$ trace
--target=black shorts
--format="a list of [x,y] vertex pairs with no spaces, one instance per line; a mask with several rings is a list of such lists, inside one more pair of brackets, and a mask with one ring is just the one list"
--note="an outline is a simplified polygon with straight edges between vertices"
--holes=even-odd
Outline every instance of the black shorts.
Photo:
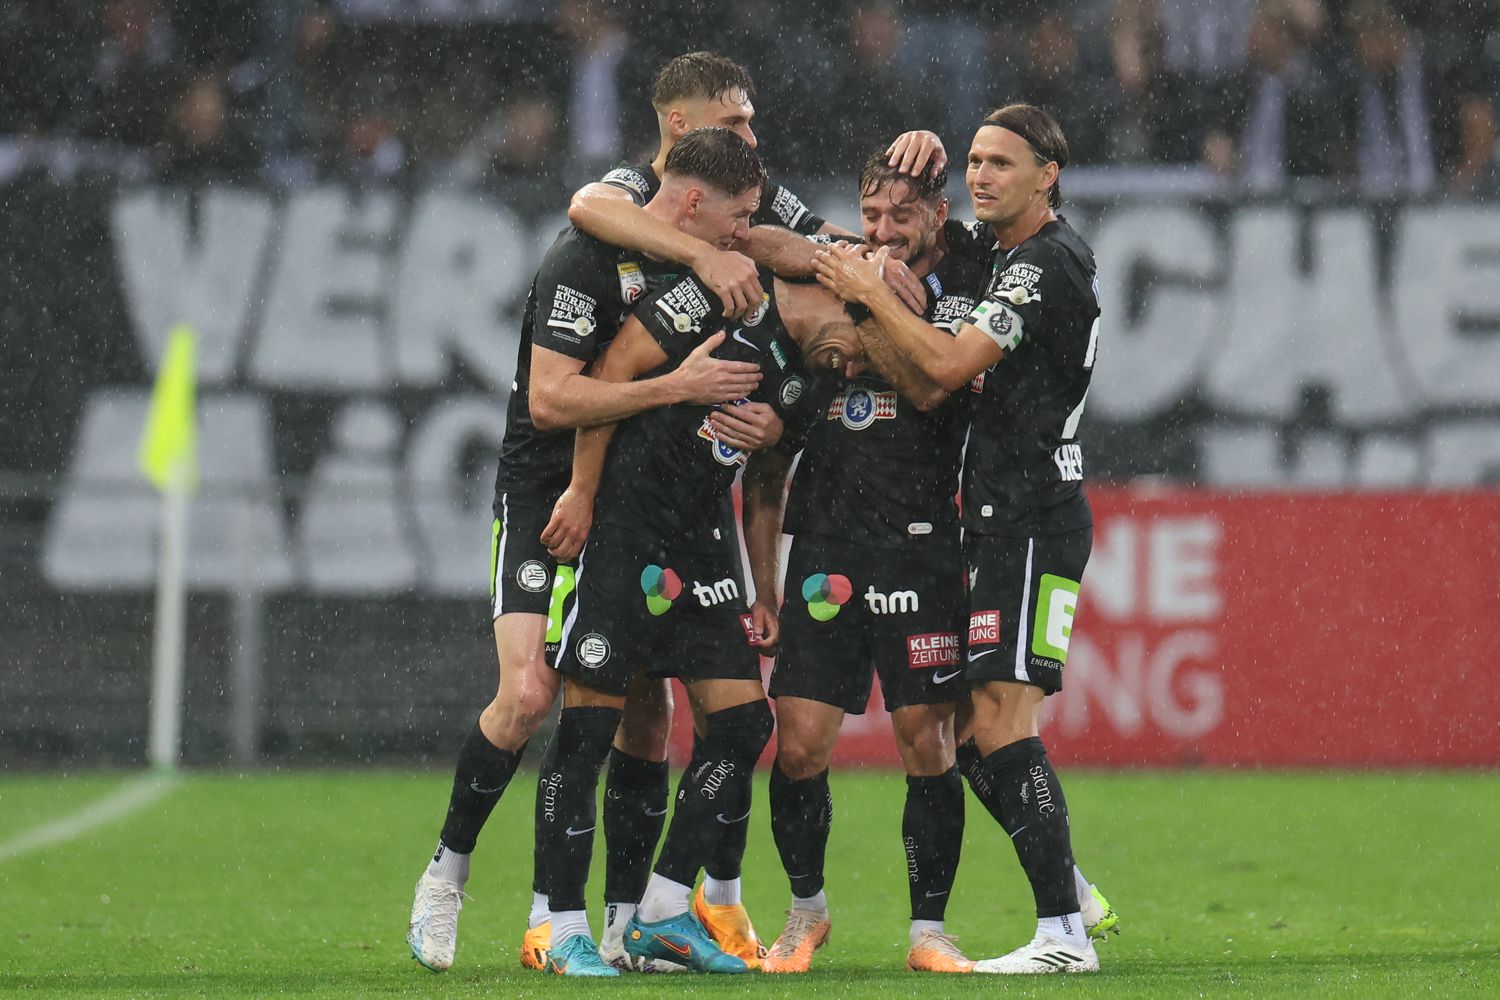
[[688,681],[711,679],[760,679],[759,650],[750,645],[752,624],[746,600],[737,538],[712,552],[675,551],[662,543],[608,524],[596,525],[578,562],[574,605],[565,620],[557,669],[590,687],[624,696],[636,671]]
[[505,519],[496,518],[492,525],[490,576],[490,594],[492,602],[492,619],[511,613],[545,614],[548,619],[546,638],[547,663],[553,663],[560,639],[564,616],[574,590],[575,569],[572,563],[558,563],[538,539],[551,516],[551,508],[511,502],[509,495],[502,495],[500,506]]
[[1091,550],[1092,526],[1057,535],[1033,537],[984,536],[969,534],[964,542],[969,573],[969,617],[966,652],[966,678],[973,683],[995,680],[1019,681],[1041,687],[1048,695],[1060,691],[1082,576]]
[[935,541],[929,548],[889,549],[859,545],[824,535],[801,534],[794,539],[788,564],[781,618],[780,651],[769,689],[771,697],[796,696],[839,707],[851,714],[863,714],[870,697],[873,672],[878,674],[887,711],[910,705],[947,703],[964,699],[968,690],[963,680],[960,633],[963,624],[964,600],[961,553],[958,541]]

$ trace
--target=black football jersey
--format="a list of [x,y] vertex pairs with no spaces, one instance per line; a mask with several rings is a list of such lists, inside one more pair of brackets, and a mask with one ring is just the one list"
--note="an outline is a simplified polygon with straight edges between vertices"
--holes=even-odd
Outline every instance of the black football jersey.
[[972,425],[965,461],[963,503],[964,529],[980,534],[1023,536],[1057,534],[1092,523],[1083,488],[1084,457],[1078,431],[1095,359],[1100,311],[1094,254],[1067,222],[1059,217],[1013,249],[994,248],[992,275],[983,298],[967,320],[1006,350],[1003,359],[974,379]]
[[500,493],[519,494],[549,507],[570,481],[575,430],[539,431],[532,422],[529,407],[530,366],[533,343],[590,364],[615,336],[627,312],[646,295],[651,282],[676,278],[681,268],[654,262],[635,252],[607,245],[573,227],[563,231],[548,251],[531,285],[525,308],[515,376],[507,410],[507,425],[497,469],[495,507],[498,517]]
[[[814,215],[797,196],[781,185],[769,181],[763,191],[759,208],[750,221],[752,225],[772,225],[784,227],[804,235],[816,234],[826,220]],[[640,206],[651,200],[660,188],[661,182],[649,161],[641,164],[621,164],[604,175],[600,181],[627,190]]]
[[[724,505],[735,477],[749,456],[717,440],[707,420],[713,406],[679,403],[646,411],[621,422],[611,442],[595,507],[595,522],[613,524],[685,547],[706,551],[723,543]],[[759,363],[764,377],[754,393],[742,402],[764,402],[775,408],[786,426],[779,447],[790,452],[799,448],[816,411],[814,378],[776,312],[773,293],[768,292],[761,305],[737,320],[724,319],[720,300],[690,273],[653,290],[634,312],[668,356],[666,363],[642,377],[652,377],[679,365],[705,338],[723,329],[730,334],[714,352],[716,358]],[[762,274],[763,288],[775,288],[769,272]]]
[[[785,522],[788,533],[810,532],[835,536],[865,545],[899,547],[918,544],[931,535],[956,537],[958,526],[957,496],[964,441],[968,429],[970,393],[961,389],[932,411],[922,412],[873,371],[840,384],[810,433],[793,482]],[[924,280],[929,294],[925,320],[954,334],[971,315],[990,275],[989,261],[947,253]]]

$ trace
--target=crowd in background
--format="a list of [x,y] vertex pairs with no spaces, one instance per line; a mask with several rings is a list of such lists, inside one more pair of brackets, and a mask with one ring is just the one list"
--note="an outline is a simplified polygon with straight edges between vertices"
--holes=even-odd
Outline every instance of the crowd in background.
[[[368,0],[7,0],[0,12],[0,144],[20,163],[25,150],[48,144],[135,157],[145,175],[167,182],[341,179],[396,184],[441,177],[500,185],[532,185],[548,196],[656,146],[649,85],[659,65],[680,52],[711,47],[747,65],[758,83],[756,129],[768,162],[779,174],[810,177],[849,172],[875,144],[911,127],[932,128],[959,154],[985,109],[1017,99],[1042,104],[1065,123],[1075,165],[1188,169],[1225,187],[1253,193],[1279,191],[1291,177],[1316,177],[1367,197],[1500,194],[1496,123],[1500,94],[1500,2],[1489,0],[1024,0],[1001,4],[969,0],[848,0],[810,4],[802,0],[546,0],[482,5],[506,16],[370,16]],[[387,0],[392,10],[451,5],[456,0]]]

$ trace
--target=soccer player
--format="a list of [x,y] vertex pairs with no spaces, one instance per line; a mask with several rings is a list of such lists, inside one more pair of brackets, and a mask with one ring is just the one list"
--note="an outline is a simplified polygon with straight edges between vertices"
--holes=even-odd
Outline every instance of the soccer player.
[[[665,160],[673,144],[691,129],[716,125],[734,130],[754,148],[758,144],[752,128],[755,88],[749,73],[742,66],[716,53],[699,51],[678,56],[663,66],[653,85],[652,102],[658,121],[659,145],[655,158],[644,164],[622,164],[574,194],[569,210],[569,221],[597,238],[689,266],[724,303],[726,315],[737,316],[759,305],[763,293],[755,261],[736,251],[725,252],[644,216],[640,209],[655,193]],[[740,245],[768,267],[776,264],[780,252],[806,253],[803,241],[779,239],[771,230],[780,226],[799,234],[852,235],[812,213],[798,197],[782,185],[768,184],[751,233]],[[947,163],[941,140],[931,132],[915,131],[903,134],[891,147],[892,160],[904,173],[919,174],[927,170],[940,171]]]
[[[569,221],[600,240],[689,266],[724,304],[725,315],[737,316],[759,306],[765,296],[755,262],[736,250],[742,247],[768,265],[808,272],[812,246],[795,234],[846,233],[811,213],[799,198],[784,187],[768,183],[748,236],[731,249],[715,246],[657,218],[641,208],[657,193],[671,148],[690,130],[711,125],[731,129],[754,148],[754,85],[749,73],[732,60],[711,52],[691,52],[670,60],[658,74],[651,93],[659,130],[658,152],[650,162],[621,165],[573,195]],[[672,699],[664,681],[639,679],[609,759],[604,822],[610,862],[605,888],[606,926],[602,949],[610,959],[619,957],[624,926],[646,883],[652,851],[660,832],[668,790],[665,751]],[[707,876],[694,901],[695,911],[722,947],[751,957],[763,949],[741,901],[739,878],[746,824],[738,824],[707,868]],[[940,139],[929,131],[904,133],[891,147],[892,162],[904,172],[918,174],[947,162]],[[538,885],[523,954],[525,964],[538,965],[549,941],[545,903]],[[747,407],[728,407],[713,419],[728,427],[755,414]],[[740,427],[741,434],[774,435],[776,426]]]
[[[963,784],[954,763],[953,728],[956,703],[966,697],[959,637],[964,611],[960,531],[955,501],[971,394],[944,391],[878,338],[870,340],[873,370],[845,381],[809,436],[792,487],[785,527],[793,536],[782,615],[782,644],[769,689],[777,704],[777,757],[771,780],[772,830],[794,894],[785,929],[765,957],[765,972],[805,972],[830,929],[823,871],[832,811],[828,763],[845,713],[864,713],[877,672],[908,780],[902,833],[908,872],[912,922],[907,966],[916,971],[968,972],[973,965],[944,932],[943,919],[958,861],[963,825]],[[882,149],[866,160],[858,182],[864,241],[904,263],[930,293],[922,318],[951,334],[971,312],[990,272],[986,261],[946,253],[940,236],[948,213],[944,174],[902,175]]]
[[[579,564],[575,605],[565,627],[557,668],[565,676],[563,714],[543,771],[556,803],[543,840],[552,925],[552,966],[564,974],[609,974],[593,943],[583,906],[595,820],[594,790],[632,677],[640,670],[681,679],[702,723],[701,737],[679,786],[676,809],[649,884],[624,933],[624,950],[636,961],[671,961],[700,972],[745,972],[750,963],[719,948],[690,910],[693,883],[730,828],[748,820],[752,769],[774,726],[760,680],[759,651],[776,643],[775,572],[781,489],[789,459],[782,451],[747,452],[724,438],[711,410],[676,404],[619,424],[579,435],[572,483],[557,510],[569,538],[589,534]],[[732,337],[718,349],[722,356],[759,359],[768,377],[743,405],[775,407],[791,429],[814,410],[809,373],[771,298],[733,322],[722,317],[722,302],[694,275],[651,294],[599,362],[599,378],[630,379],[678,363],[706,334],[731,322]],[[735,202],[752,206],[759,200],[760,165],[749,145],[727,128],[694,131],[714,136],[727,190],[752,180]],[[722,517],[723,502],[741,464],[745,465],[745,523],[758,595],[747,607],[735,531]],[[668,157],[669,168],[687,141],[685,137]]]
[[[573,228],[561,234],[544,258],[530,289],[496,481],[492,568],[493,623],[500,673],[497,695],[481,714],[460,748],[446,819],[434,857],[418,881],[407,937],[415,958],[428,969],[441,972],[452,964],[456,947],[457,921],[476,837],[513,776],[526,744],[553,704],[561,681],[548,663],[549,612],[560,630],[559,608],[573,580],[572,566],[560,565],[541,535],[570,475],[575,428],[608,422],[665,404],[688,401],[707,403],[742,398],[761,381],[758,364],[713,358],[709,353],[718,342],[707,340],[676,369],[636,383],[606,383],[582,374],[618,330],[622,317],[646,291],[648,274],[662,267],[635,253],[608,246]],[[726,247],[737,232],[735,221],[693,208],[667,218],[703,239]],[[670,177],[672,192],[682,193],[694,180],[693,176]],[[739,441],[750,448],[765,443],[753,436]],[[727,429],[732,440],[742,426]]]
[[953,337],[910,314],[880,279],[888,248],[866,255],[832,246],[817,254],[818,277],[846,301],[863,303],[878,323],[877,331],[861,327],[861,336],[884,337],[938,385],[952,393],[972,384],[974,412],[964,465],[963,504],[969,607],[965,678],[971,684],[972,788],[1010,836],[1034,894],[1039,922],[1032,942],[1001,957],[975,963],[974,972],[1015,974],[1097,971],[1099,962],[1086,925],[1115,922],[1112,910],[1083,916],[1084,902],[1101,903],[1073,865],[1067,806],[1039,733],[1039,715],[1045,696],[1060,691],[1081,579],[1091,546],[1092,519],[1083,488],[1083,455],[1077,432],[1096,356],[1099,310],[1093,252],[1055,210],[1061,203],[1057,176],[1068,160],[1067,142],[1055,118],[1033,106],[1013,103],[986,116],[969,149],[966,178],[977,221],[970,233],[980,248],[990,245],[995,272],[984,297]]

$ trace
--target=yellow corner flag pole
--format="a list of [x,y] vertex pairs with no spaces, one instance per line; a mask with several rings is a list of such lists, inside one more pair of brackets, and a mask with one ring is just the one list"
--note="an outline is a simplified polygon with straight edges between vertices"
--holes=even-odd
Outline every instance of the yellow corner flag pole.
[[154,624],[153,666],[148,754],[153,768],[174,771],[179,761],[184,666],[185,610],[185,560],[188,537],[189,496],[196,491],[198,477],[195,402],[195,333],[181,323],[171,330],[153,391],[138,454],[138,464],[142,473],[162,494],[156,609]]

